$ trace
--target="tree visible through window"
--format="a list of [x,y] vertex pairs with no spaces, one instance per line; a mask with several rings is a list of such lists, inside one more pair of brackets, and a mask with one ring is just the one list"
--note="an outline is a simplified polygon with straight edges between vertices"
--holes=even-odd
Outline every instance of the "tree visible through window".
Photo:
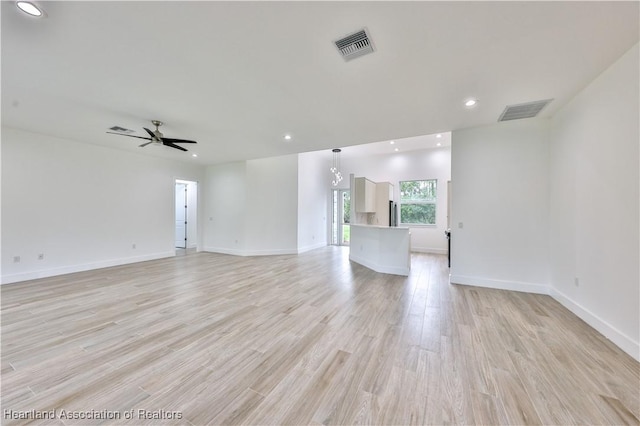
[[435,225],[436,211],[437,187],[437,179],[430,180],[400,181],[400,223],[405,224]]

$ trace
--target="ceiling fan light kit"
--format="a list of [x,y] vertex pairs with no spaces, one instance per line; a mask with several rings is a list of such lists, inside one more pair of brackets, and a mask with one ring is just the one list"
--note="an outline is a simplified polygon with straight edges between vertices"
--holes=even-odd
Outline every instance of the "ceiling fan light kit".
[[133,135],[126,134],[119,132],[107,132],[107,133],[136,138],[143,139],[149,141],[138,146],[140,147],[144,147],[150,144],[155,143],[159,144],[183,151],[189,151],[181,146],[175,144],[183,143],[187,143],[196,144],[196,141],[181,139],[167,138],[159,131],[159,127],[163,125],[163,122],[158,120],[151,120],[152,124],[156,127],[155,132],[145,127],[142,128],[148,133],[149,137],[145,137]]

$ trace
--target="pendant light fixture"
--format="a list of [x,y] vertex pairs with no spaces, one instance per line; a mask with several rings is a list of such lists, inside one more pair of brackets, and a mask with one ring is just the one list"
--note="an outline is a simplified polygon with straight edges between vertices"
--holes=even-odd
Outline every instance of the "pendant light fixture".
[[333,161],[332,166],[330,170],[334,176],[333,175],[332,184],[333,186],[337,186],[343,179],[342,175],[340,171],[340,157],[341,149],[332,149],[333,155]]

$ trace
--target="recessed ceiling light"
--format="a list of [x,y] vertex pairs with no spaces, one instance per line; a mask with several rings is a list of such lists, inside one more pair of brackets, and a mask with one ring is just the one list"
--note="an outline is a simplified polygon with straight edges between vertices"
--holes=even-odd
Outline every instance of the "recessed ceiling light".
[[391,145],[395,144],[395,141],[391,140],[390,143]]
[[442,145],[439,141],[437,144],[438,148],[439,147]]
[[195,153],[193,153],[192,156],[192,157],[196,158],[194,157],[198,157],[199,156]]
[[441,134],[437,134],[436,136],[437,138],[441,138],[443,136]]
[[400,150],[397,148],[395,148],[394,151],[397,152]]
[[43,13],[41,9],[32,3],[27,1],[17,1],[16,6],[21,10],[31,16],[38,17],[44,16],[43,15]]
[[476,99],[470,98],[472,99],[467,99],[464,103],[465,106],[468,107],[473,107],[477,105],[478,100]]
[[285,140],[291,140],[292,138],[293,137],[289,134],[286,134],[284,137]]

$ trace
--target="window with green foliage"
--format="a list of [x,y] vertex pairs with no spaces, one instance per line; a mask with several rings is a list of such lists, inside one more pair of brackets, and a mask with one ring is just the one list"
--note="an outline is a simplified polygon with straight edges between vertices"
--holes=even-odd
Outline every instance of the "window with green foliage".
[[436,179],[430,180],[400,181],[400,221],[402,224],[435,225],[436,215],[437,183]]

